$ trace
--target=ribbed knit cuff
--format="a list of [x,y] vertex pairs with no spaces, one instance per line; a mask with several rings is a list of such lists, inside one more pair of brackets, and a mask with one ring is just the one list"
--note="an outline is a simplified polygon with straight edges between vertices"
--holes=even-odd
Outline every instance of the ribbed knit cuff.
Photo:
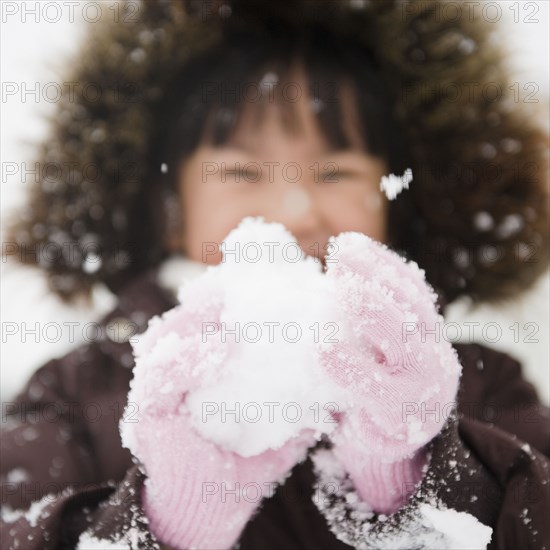
[[350,476],[360,496],[375,512],[385,514],[392,514],[405,505],[409,497],[423,478],[429,458],[426,448],[421,448],[411,457],[393,462],[385,462],[382,457],[371,455],[363,460],[359,469],[351,473]]
[[143,508],[149,520],[150,530],[158,540],[175,548],[210,550],[221,550],[230,548],[237,540],[243,528],[256,506],[245,502],[238,506],[229,501],[222,502],[220,495],[212,495],[203,503],[202,482],[198,479],[196,483],[176,484],[162,496],[158,500],[152,493],[146,481],[141,494]]

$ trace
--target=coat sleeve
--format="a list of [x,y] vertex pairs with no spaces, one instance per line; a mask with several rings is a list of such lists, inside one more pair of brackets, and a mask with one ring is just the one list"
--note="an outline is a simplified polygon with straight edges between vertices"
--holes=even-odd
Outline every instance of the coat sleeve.
[[45,495],[42,499],[31,504],[28,510],[2,511],[0,547],[7,550],[19,549],[32,550],[65,550],[74,549],[85,550],[113,548],[126,548],[134,550],[162,550],[160,544],[148,528],[148,521],[141,505],[141,491],[145,477],[135,464],[128,471],[124,479],[117,483],[106,483],[91,485],[86,488],[74,488],[70,486],[57,494]]
[[523,377],[521,364],[508,354],[476,344],[455,344],[463,365],[463,372],[458,399],[458,410],[464,417],[492,424],[529,444],[547,457],[550,457],[550,409],[540,402],[534,386]]
[[95,438],[92,434],[81,403],[75,400],[79,393],[71,391],[71,384],[75,384],[74,369],[66,370],[82,351],[76,350],[73,357],[50,361],[33,374],[23,390],[13,401],[3,403],[0,454],[0,481],[2,510],[0,547],[4,549],[105,548],[110,547],[112,542],[125,541],[124,548],[159,549],[158,543],[147,527],[147,519],[141,507],[141,490],[145,477],[136,464],[130,463],[122,479],[106,480],[104,471],[97,457]]
[[2,415],[0,460],[0,471],[2,487],[2,505],[16,509],[27,508],[31,502],[39,500],[46,494],[61,492],[64,488],[94,481],[98,475],[86,426],[75,412],[79,408],[77,402],[66,394],[61,378],[61,365],[59,360],[52,360],[36,371],[16,399],[2,404]]
[[[428,469],[421,483],[412,494],[407,504],[390,516],[370,514],[356,505],[358,499],[352,488],[346,481],[333,476],[335,471],[329,468],[327,473],[317,470],[317,480],[312,498],[326,520],[334,540],[327,536],[326,548],[483,548],[490,550],[514,550],[518,548],[543,549],[549,538],[549,527],[546,519],[550,503],[550,461],[544,456],[497,427],[479,421],[463,419],[458,422],[455,415],[451,415],[445,428],[429,445],[431,457]],[[255,548],[262,539],[262,531],[274,530],[266,517],[263,524],[250,524],[245,532],[247,548]],[[288,548],[313,547],[305,544]],[[289,530],[294,525],[290,517]],[[270,550],[274,550],[275,546],[265,546]]]

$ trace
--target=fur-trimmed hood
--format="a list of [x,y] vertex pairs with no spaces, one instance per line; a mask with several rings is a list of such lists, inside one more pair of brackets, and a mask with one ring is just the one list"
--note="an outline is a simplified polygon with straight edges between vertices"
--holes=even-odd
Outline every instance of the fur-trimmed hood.
[[[443,10],[444,1],[354,0],[163,0],[127,3],[115,21],[107,20],[95,25],[65,80],[79,83],[65,92],[51,121],[51,135],[39,154],[42,165],[52,166],[31,191],[28,211],[12,224],[11,237],[19,246],[18,260],[45,268],[53,290],[65,298],[90,288],[95,281],[104,281],[115,291],[134,276],[168,256],[151,228],[152,216],[144,188],[152,182],[160,167],[152,164],[150,138],[170,80],[182,64],[198,52],[217,43],[227,27],[241,24],[268,31],[273,20],[295,27],[310,23],[361,42],[373,52],[393,102],[393,113],[405,130],[414,177],[410,190],[392,204],[390,223],[400,224],[399,249],[426,269],[428,280],[451,300],[464,293],[482,301],[507,297],[529,286],[548,265],[548,207],[547,136],[537,125],[538,112],[525,112],[528,105],[514,102],[513,89],[502,51],[491,38],[495,25],[467,12],[450,14]],[[28,253],[53,244],[61,254]]]

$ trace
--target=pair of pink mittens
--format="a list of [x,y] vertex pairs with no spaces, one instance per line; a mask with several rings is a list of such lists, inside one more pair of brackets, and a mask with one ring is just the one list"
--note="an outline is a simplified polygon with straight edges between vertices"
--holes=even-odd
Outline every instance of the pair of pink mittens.
[[[436,296],[425,282],[423,271],[376,241],[357,233],[343,233],[332,241],[336,251],[325,276],[331,278],[347,324],[334,344],[319,346],[319,365],[347,396],[348,404],[331,436],[334,454],[348,472],[362,499],[378,512],[390,514],[406,502],[407,490],[422,479],[422,469],[428,459],[424,446],[442,429],[445,418],[436,412],[455,399],[461,369],[456,354],[447,340],[436,338],[441,319],[435,306]],[[261,498],[272,496],[275,484],[283,482],[297,462],[303,461],[316,441],[313,430],[305,430],[278,449],[272,449],[255,456],[243,457],[204,439],[193,427],[185,406],[185,397],[227,362],[231,348],[214,341],[202,341],[202,322],[220,319],[224,297],[216,286],[216,278],[207,272],[197,285],[193,303],[180,305],[152,321],[134,348],[136,363],[128,401],[137,407],[136,424],[121,422],[123,442],[143,465],[147,478],[141,499],[153,532],[159,540],[175,548],[231,548],[260,504]]]

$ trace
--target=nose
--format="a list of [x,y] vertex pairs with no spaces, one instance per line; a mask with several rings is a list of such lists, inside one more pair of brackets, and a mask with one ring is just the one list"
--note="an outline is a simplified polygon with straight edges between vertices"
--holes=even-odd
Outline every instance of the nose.
[[296,186],[286,190],[283,195],[281,201],[281,211],[290,219],[296,219],[307,218],[312,210],[312,200],[311,196],[304,188]]

